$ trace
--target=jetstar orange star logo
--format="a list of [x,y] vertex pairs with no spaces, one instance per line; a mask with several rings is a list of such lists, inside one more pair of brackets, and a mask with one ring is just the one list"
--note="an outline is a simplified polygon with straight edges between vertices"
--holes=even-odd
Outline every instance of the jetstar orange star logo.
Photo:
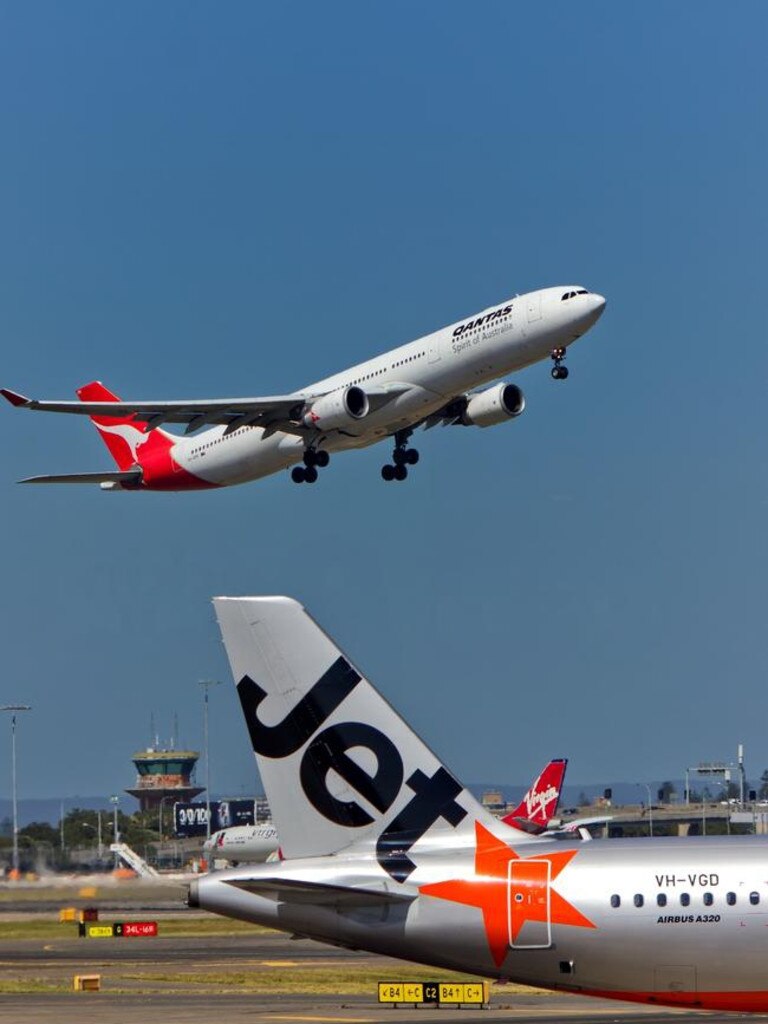
[[[514,944],[526,921],[560,924],[589,928],[597,927],[550,885],[579,851],[569,850],[542,855],[535,853],[524,859],[476,821],[475,877],[428,884],[419,887],[422,894],[477,907],[482,910],[489,946],[495,963],[499,967],[505,958],[510,941]],[[510,861],[516,864],[510,873]]]

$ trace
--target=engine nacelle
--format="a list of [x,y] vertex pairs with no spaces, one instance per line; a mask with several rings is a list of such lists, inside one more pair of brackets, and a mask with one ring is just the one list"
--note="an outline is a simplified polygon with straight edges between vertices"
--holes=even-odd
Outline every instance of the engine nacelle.
[[525,398],[521,389],[513,384],[503,382],[493,387],[472,395],[468,399],[461,421],[464,425],[472,425],[480,427],[486,427],[498,424],[518,416],[525,410]]
[[319,397],[305,407],[302,416],[302,422],[308,428],[326,431],[342,428],[362,419],[369,413],[369,399],[363,390],[355,384]]

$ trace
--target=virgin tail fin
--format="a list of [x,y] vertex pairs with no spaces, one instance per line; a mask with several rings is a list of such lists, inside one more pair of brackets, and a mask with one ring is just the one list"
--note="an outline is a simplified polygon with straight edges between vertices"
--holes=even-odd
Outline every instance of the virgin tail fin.
[[539,829],[545,829],[550,819],[555,815],[560,798],[563,780],[567,766],[567,759],[552,759],[536,779],[517,807],[501,820],[507,824],[522,827],[527,823]]

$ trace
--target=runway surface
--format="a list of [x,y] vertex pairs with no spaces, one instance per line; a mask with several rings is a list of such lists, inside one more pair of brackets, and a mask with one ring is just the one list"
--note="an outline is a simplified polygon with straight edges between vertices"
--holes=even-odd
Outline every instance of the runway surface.
[[526,1024],[566,1024],[597,1021],[654,1024],[684,1017],[692,1022],[733,1020],[733,1016],[644,1007],[558,994],[521,993],[510,987],[494,986],[490,1010],[379,1007],[374,982],[364,995],[242,992],[243,985],[272,987],[276,977],[325,969],[342,980],[365,969],[380,980],[398,980],[404,965],[395,960],[339,950],[309,941],[293,941],[277,934],[141,939],[77,939],[70,933],[59,940],[8,940],[0,942],[0,982],[20,981],[31,987],[72,985],[73,974],[100,973],[101,992],[35,991],[17,995],[0,995],[0,1021],[6,1024],[68,1024],[76,1022],[119,1024],[134,1020],[164,1024],[211,1024],[214,1020],[234,1024],[400,1024],[448,1020],[454,1024],[486,1024],[498,1018]]

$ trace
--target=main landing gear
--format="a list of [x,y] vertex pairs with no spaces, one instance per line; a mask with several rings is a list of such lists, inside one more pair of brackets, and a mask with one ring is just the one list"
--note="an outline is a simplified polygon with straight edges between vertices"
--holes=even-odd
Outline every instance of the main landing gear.
[[566,354],[566,347],[560,347],[553,350],[550,356],[554,364],[551,370],[552,379],[561,380],[567,379],[569,372],[568,368],[563,364]]
[[327,467],[330,461],[330,456],[327,450],[308,448],[304,450],[303,459],[304,465],[298,465],[293,468],[291,472],[292,480],[296,483],[313,483],[317,481],[318,477],[318,468],[323,468]]
[[401,481],[406,480],[408,473],[408,466],[415,466],[419,460],[419,452],[414,448],[407,448],[407,442],[413,431],[408,430],[395,433],[395,447],[393,451],[393,464],[385,464],[381,471],[382,478],[386,481],[396,480]]

